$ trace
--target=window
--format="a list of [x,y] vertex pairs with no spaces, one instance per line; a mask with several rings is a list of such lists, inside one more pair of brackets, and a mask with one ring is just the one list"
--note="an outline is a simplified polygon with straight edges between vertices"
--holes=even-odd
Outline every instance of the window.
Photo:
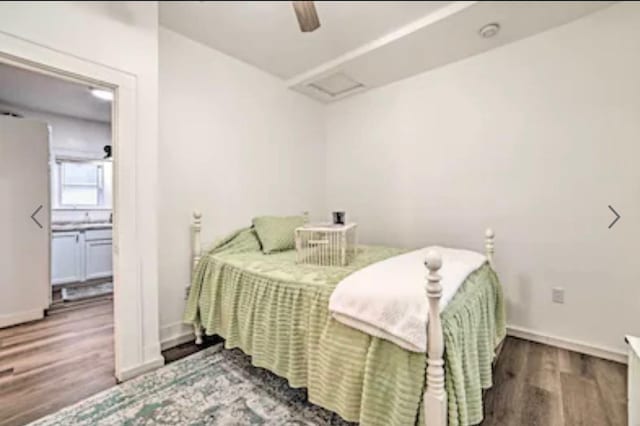
[[72,206],[95,207],[103,206],[105,203],[104,184],[104,165],[98,162],[61,161],[57,163],[59,168],[60,183],[59,192],[59,202],[60,206]]

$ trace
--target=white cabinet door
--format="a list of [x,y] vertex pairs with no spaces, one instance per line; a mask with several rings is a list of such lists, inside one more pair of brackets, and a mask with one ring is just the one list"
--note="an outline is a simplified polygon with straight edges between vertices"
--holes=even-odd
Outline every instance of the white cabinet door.
[[25,119],[0,116],[0,328],[43,317],[43,311],[49,306],[50,280],[49,251],[50,247],[49,202],[49,141],[47,124]]
[[83,279],[82,275],[80,245],[80,232],[53,232],[52,237],[51,266],[52,266],[52,284],[61,284],[82,281]]
[[108,277],[112,275],[112,239],[104,240],[96,240],[86,241],[85,248],[85,280]]

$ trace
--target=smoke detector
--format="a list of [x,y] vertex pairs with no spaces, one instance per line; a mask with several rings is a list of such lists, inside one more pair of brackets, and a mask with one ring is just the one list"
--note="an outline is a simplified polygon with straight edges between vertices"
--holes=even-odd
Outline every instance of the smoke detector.
[[497,35],[500,30],[500,25],[497,23],[491,23],[482,27],[479,31],[479,35],[484,38],[490,38],[496,35]]

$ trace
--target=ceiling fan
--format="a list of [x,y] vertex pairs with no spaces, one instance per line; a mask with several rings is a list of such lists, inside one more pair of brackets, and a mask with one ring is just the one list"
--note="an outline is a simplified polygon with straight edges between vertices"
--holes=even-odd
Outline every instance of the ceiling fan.
[[292,1],[292,4],[295,11],[300,28],[301,32],[311,32],[315,30],[320,27],[320,22],[316,10],[315,6],[313,1]]

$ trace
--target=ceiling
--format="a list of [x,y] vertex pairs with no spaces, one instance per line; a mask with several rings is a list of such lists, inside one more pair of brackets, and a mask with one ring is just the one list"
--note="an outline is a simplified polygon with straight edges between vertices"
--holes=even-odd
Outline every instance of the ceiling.
[[188,1],[162,1],[160,5],[160,21],[162,25],[230,55],[238,58],[284,79],[288,79],[337,57],[439,8],[451,2],[437,1],[433,2],[391,1],[368,2],[348,1],[317,1],[315,4],[322,26],[314,32],[304,34],[300,31],[292,5],[287,1],[220,1],[210,2]]
[[[322,27],[311,33],[300,33],[291,2],[229,1],[216,2],[160,1],[160,19],[161,25],[246,62],[283,79],[288,87],[325,102],[329,102],[441,66],[535,34],[566,23],[608,6],[614,2],[532,1],[481,1],[434,2],[420,1],[319,1],[315,3]],[[499,22],[501,29],[497,36],[484,40],[477,32],[484,24]],[[337,90],[333,96],[320,87],[327,82],[332,86],[342,81],[354,90]]]
[[100,100],[91,95],[89,86],[75,83],[27,70],[0,63],[0,103],[4,103],[27,109],[35,110],[104,122],[111,122],[111,102]]

